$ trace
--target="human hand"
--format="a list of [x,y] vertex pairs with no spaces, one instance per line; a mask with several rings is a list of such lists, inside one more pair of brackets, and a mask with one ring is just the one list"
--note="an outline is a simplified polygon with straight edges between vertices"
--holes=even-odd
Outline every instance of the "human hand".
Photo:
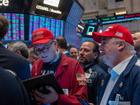
[[44,94],[40,92],[37,90],[34,91],[34,95],[36,100],[42,103],[53,103],[58,100],[58,95],[56,91],[55,91],[53,87],[49,86],[46,86],[44,87],[50,91],[48,94]]
[[89,105],[95,105],[93,103],[89,103]]

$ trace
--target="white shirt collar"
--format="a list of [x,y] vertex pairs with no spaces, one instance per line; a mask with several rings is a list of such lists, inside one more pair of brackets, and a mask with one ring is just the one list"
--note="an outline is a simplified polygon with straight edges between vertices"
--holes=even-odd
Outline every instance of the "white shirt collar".
[[65,54],[69,53],[67,50],[62,53]]

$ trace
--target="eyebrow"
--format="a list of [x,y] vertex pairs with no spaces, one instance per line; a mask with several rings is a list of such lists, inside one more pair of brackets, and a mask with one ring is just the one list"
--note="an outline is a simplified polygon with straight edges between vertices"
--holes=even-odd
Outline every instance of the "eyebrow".
[[[41,47],[47,47],[51,45],[54,41],[51,41],[47,44],[43,44],[45,45]],[[33,46],[36,48],[37,46],[38,45]]]

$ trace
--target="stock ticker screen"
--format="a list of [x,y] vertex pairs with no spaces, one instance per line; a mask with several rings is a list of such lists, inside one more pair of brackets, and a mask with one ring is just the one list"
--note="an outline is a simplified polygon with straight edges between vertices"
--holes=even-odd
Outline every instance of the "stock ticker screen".
[[53,33],[55,37],[62,36],[63,36],[64,26],[64,21],[62,20],[55,19],[51,18],[43,17],[45,16],[30,15],[30,19],[29,23],[30,21],[29,26],[29,40],[31,40],[32,34],[33,31],[39,28],[45,27],[53,32]]
[[[38,28],[46,27],[47,28],[52,31],[55,37],[59,36],[63,36],[64,26],[64,21],[62,20],[60,20],[52,18],[48,18],[43,16],[33,15],[28,14],[28,15],[16,13],[0,13],[0,15],[2,15],[6,17],[8,19],[9,23],[9,29],[3,40],[4,41],[8,41],[25,40],[26,38],[26,41],[31,41],[32,33],[32,32]],[[29,19],[29,21],[28,23],[26,19]],[[26,29],[25,27],[26,25]],[[26,37],[25,35],[26,33]]]
[[3,40],[5,41],[16,40],[24,40],[24,14],[10,13],[0,13],[0,14],[4,16],[8,19],[9,23],[9,29],[7,35],[6,34]]

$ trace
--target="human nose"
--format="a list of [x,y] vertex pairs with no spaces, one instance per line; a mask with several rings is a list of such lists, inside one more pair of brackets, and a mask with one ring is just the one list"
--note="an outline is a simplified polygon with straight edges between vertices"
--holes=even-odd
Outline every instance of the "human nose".
[[81,55],[85,52],[84,51],[82,48],[79,52],[79,55]]

